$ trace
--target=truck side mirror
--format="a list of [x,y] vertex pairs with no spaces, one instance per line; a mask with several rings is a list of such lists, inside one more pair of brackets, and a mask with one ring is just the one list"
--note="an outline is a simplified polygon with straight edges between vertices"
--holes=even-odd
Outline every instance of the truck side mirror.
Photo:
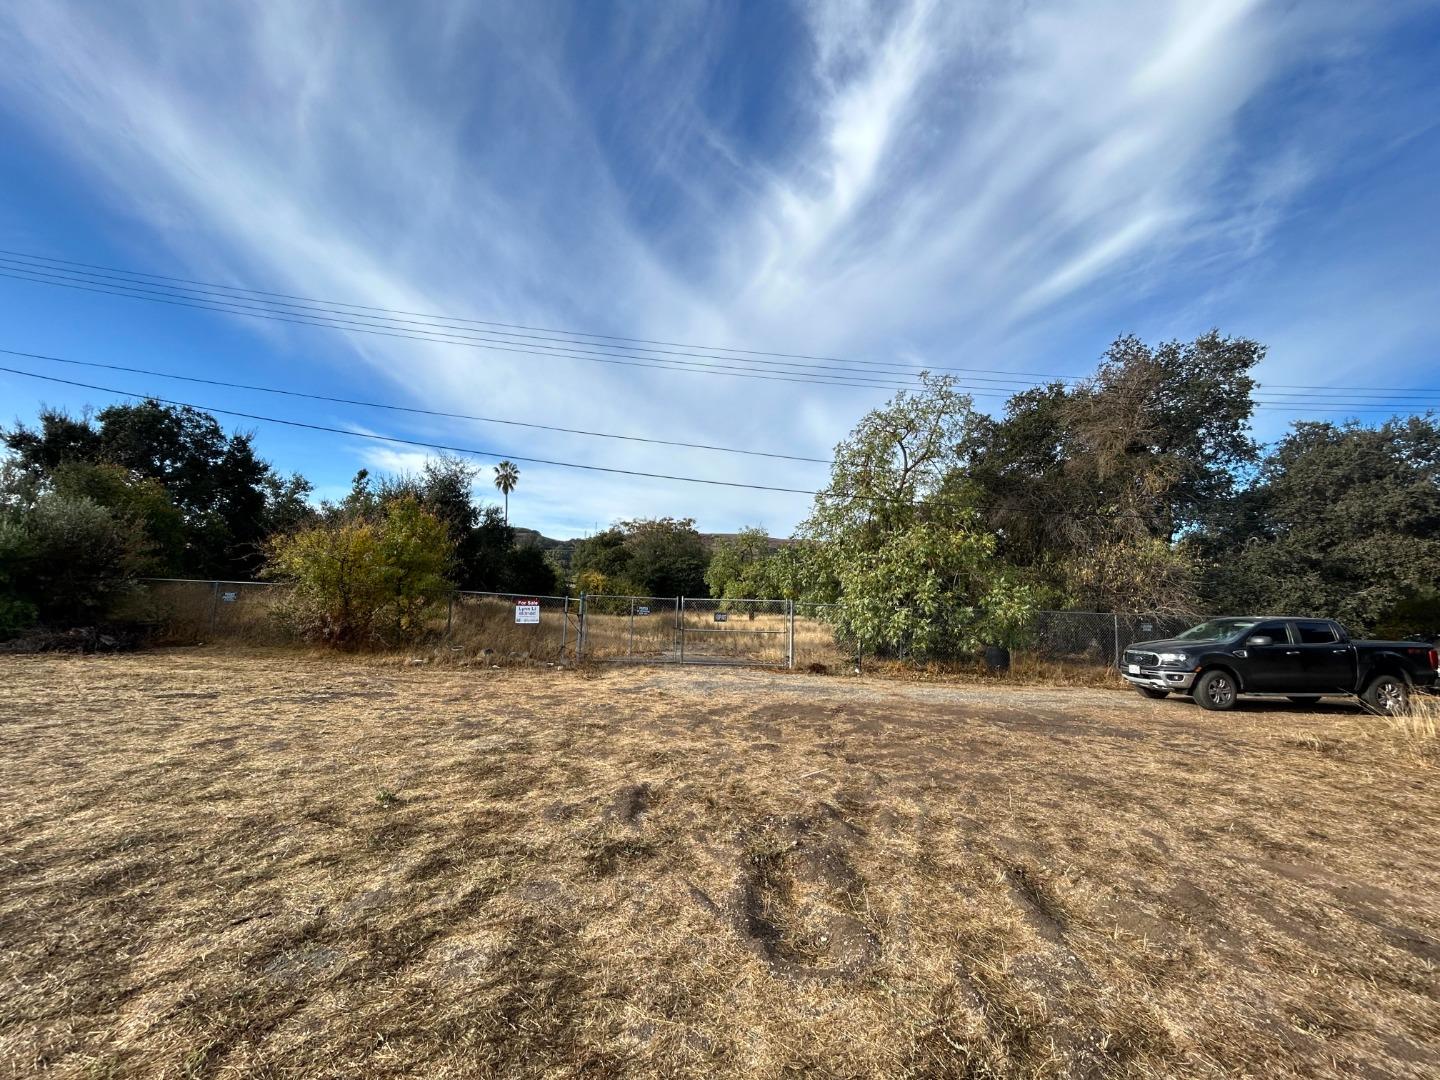
[[1247,642],[1249,646],[1259,647],[1272,645],[1274,642],[1272,637],[1267,635],[1256,635],[1249,638]]

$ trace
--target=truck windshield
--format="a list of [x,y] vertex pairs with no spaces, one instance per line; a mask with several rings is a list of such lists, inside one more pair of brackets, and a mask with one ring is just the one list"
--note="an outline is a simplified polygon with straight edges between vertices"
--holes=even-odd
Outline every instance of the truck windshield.
[[1176,640],[1222,640],[1227,639],[1257,624],[1259,619],[1232,618],[1211,620],[1196,626],[1178,635]]

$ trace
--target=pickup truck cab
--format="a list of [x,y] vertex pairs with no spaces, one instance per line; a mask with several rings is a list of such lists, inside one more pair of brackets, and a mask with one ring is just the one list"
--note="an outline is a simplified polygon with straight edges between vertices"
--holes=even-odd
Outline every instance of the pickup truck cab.
[[1376,712],[1399,713],[1405,711],[1413,690],[1431,691],[1436,688],[1440,660],[1434,647],[1418,642],[1352,641],[1344,628],[1333,620],[1270,616],[1212,618],[1172,639],[1131,644],[1120,659],[1120,674],[1147,697],[1160,698],[1175,694],[1192,696],[1199,705],[1210,710],[1230,710],[1241,695],[1283,696],[1298,703],[1313,703],[1326,695],[1357,696]]

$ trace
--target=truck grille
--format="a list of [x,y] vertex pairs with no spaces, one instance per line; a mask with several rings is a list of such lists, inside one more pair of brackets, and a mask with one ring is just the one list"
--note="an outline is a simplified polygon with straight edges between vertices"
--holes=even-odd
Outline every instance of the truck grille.
[[1159,656],[1153,652],[1133,650],[1126,650],[1124,654],[1125,662],[1129,664],[1137,664],[1148,667],[1156,667],[1159,663]]

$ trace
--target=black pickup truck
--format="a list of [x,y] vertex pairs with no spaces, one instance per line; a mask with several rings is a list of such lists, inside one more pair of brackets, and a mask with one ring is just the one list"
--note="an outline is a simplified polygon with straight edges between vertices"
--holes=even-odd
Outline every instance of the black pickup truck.
[[1358,696],[1377,712],[1404,712],[1412,690],[1434,691],[1440,660],[1434,647],[1419,642],[1352,641],[1340,623],[1329,620],[1269,616],[1214,618],[1170,639],[1129,645],[1119,663],[1122,676],[1148,697],[1163,698],[1172,693],[1191,696],[1206,710],[1232,709],[1240,695],[1284,696],[1298,703],[1312,703],[1327,695]]

